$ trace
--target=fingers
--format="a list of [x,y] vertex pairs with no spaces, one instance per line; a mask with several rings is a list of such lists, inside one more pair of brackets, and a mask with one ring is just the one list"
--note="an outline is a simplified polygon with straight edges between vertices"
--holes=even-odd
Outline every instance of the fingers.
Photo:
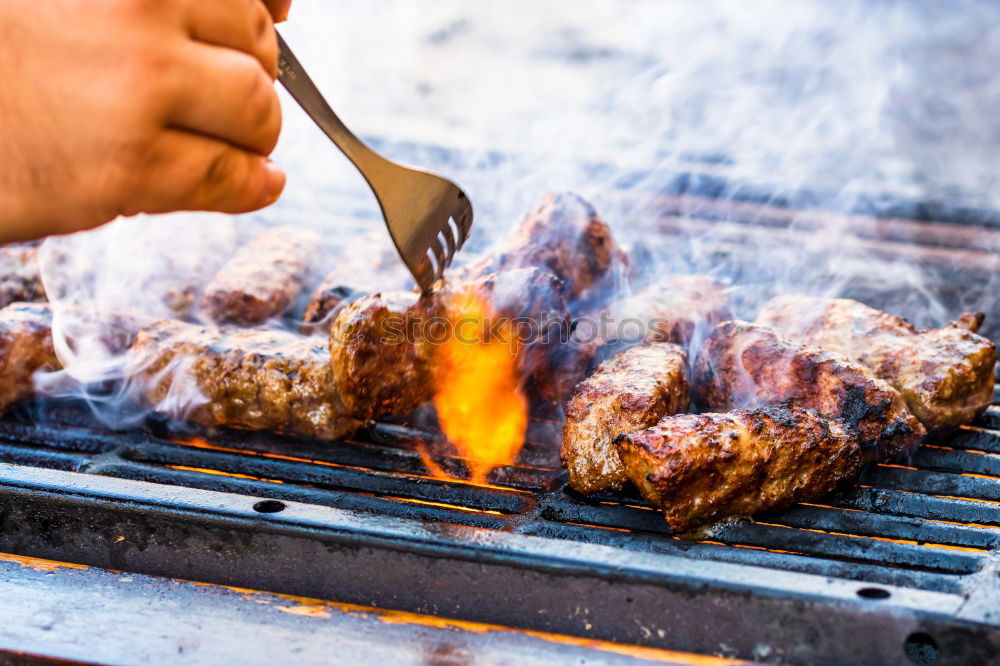
[[272,81],[251,56],[234,50],[200,43],[191,43],[180,55],[183,66],[176,68],[177,79],[164,84],[174,88],[167,97],[169,106],[166,110],[166,125],[217,138],[245,149],[264,155],[270,154],[275,146],[280,132],[282,119],[280,103]]
[[199,0],[189,4],[187,19],[189,32],[196,41],[237,50],[253,55],[274,80],[277,75],[277,41],[269,9],[259,0]]
[[126,215],[192,210],[216,211],[234,214],[253,211],[271,204],[279,197],[285,183],[285,174],[264,156],[237,148],[222,141],[177,130],[168,129],[157,138],[149,149],[146,162],[135,182],[128,189],[135,197],[124,203],[122,213]]
[[275,22],[281,22],[287,20],[292,0],[264,0],[267,7],[271,13]]

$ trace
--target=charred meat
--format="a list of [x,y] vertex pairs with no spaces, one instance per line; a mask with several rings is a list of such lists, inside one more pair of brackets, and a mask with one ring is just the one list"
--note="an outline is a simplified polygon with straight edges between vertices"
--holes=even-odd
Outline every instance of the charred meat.
[[340,310],[352,301],[366,295],[391,291],[403,291],[413,286],[413,280],[405,266],[400,260],[397,251],[383,231],[373,235],[362,235],[356,244],[339,256],[334,267],[313,291],[303,317],[302,333],[327,333]]
[[487,306],[496,320],[506,322],[518,339],[511,342],[517,345],[519,371],[537,406],[561,404],[589,366],[593,353],[592,346],[578,344],[570,339],[568,311],[559,290],[560,282],[548,272],[533,268],[502,272],[462,283],[449,283],[441,290],[423,298],[409,291],[365,296],[350,303],[338,315],[331,330],[330,347],[334,379],[350,413],[359,418],[406,414],[434,397],[435,349],[451,335],[447,324],[453,296],[471,290]]
[[920,330],[901,317],[885,313],[853,300],[817,298],[788,294],[765,303],[757,322],[773,327],[783,336],[838,353],[866,366],[900,392],[915,415],[931,431],[947,430],[970,422],[992,402],[996,354],[995,347],[990,341],[976,333],[982,321],[982,315],[966,313],[959,321],[938,329]]
[[561,291],[562,282],[548,271],[536,268],[523,268],[495,274],[464,284],[450,284],[445,287],[444,299],[446,303],[450,299],[449,292],[454,293],[470,288],[487,304],[498,319],[508,322],[518,353],[518,368],[534,411],[549,414],[567,400],[576,384],[584,377],[590,368],[594,354],[593,344],[577,341],[573,338],[569,310]]
[[[688,346],[695,337],[700,337],[710,327],[717,323],[731,318],[725,285],[705,275],[688,275],[670,278],[653,284],[606,308],[588,313],[586,323],[595,328],[599,358],[607,357],[616,351],[643,341],[666,341]],[[590,332],[581,330],[581,336]]]
[[687,409],[689,398],[686,355],[682,348],[670,343],[654,342],[626,350],[600,365],[592,375],[577,386],[566,408],[566,420],[560,457],[570,473],[570,485],[579,492],[588,494],[608,489],[620,489],[627,479],[623,465],[613,444],[616,437],[652,426],[665,416],[675,414]]
[[453,279],[459,283],[489,274],[524,268],[539,268],[551,273],[561,280],[563,296],[570,305],[596,297],[614,289],[628,263],[626,254],[616,245],[609,226],[588,202],[571,192],[547,195],[538,206],[528,214],[515,230],[499,253],[485,257],[480,261],[455,271]]
[[16,302],[38,302],[46,300],[46,296],[40,273],[37,247],[21,245],[13,245],[0,248],[0,308]]
[[330,273],[315,289],[305,310],[301,330],[302,334],[320,333],[328,331],[333,321],[342,309],[352,302],[366,294],[346,285],[340,278],[340,273]]
[[691,275],[673,278],[646,288],[633,297],[636,303],[645,303],[645,316],[650,329],[646,339],[667,341],[683,344],[689,343],[695,335],[696,331],[731,318],[725,285],[707,276]]
[[266,429],[323,439],[332,439],[348,435],[357,428],[358,422],[347,417],[332,380],[329,356],[323,338],[308,338],[289,333],[240,329],[219,329],[165,319],[140,331],[126,358],[127,374],[146,400],[157,412],[209,426],[222,425],[250,429]]
[[264,232],[238,251],[220,270],[207,287],[202,297],[202,306],[210,319],[219,324],[252,325],[260,324],[273,317],[279,316],[295,302],[308,275],[318,261],[321,239],[311,231],[289,227],[278,227]]
[[36,372],[59,369],[60,364],[53,347],[51,328],[52,324],[52,312],[48,304],[30,303],[13,303],[0,310],[0,410],[5,410],[18,402],[31,397],[34,391],[33,377]]
[[432,345],[425,339],[423,328],[430,317],[434,317],[437,304],[433,298],[421,300],[414,292],[393,292],[366,296],[352,302],[338,314],[330,333],[329,345],[333,385],[342,398],[348,413],[362,419],[408,413],[433,397],[431,356],[433,352]]
[[667,522],[674,532],[684,532],[698,525],[723,518],[743,516],[784,508],[794,503],[818,498],[834,490],[842,480],[854,478],[862,467],[861,447],[855,434],[838,421],[825,418],[814,411],[795,407],[773,406],[732,412],[668,416],[651,428],[618,437],[615,442],[627,475],[638,488],[645,499],[663,510]]
[[870,370],[843,357],[820,349],[800,346],[780,338],[769,328],[745,322],[729,321],[718,325],[710,334],[696,360],[694,372],[695,399],[702,407],[714,411],[782,404],[814,410],[828,418],[842,420],[847,427],[858,432],[860,443],[867,460],[887,460],[914,449],[926,431],[907,407],[900,394],[887,383],[874,376]]

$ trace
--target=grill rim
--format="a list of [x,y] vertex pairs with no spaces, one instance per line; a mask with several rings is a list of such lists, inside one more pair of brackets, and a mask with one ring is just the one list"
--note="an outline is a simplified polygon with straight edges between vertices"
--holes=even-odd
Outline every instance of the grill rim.
[[[289,501],[282,512],[260,515],[252,506],[264,498],[0,463],[0,551],[167,577],[190,578],[192,562],[240,553],[239,566],[228,570],[199,563],[205,582],[259,589],[479,621],[495,621],[525,629],[561,629],[563,633],[652,646],[716,653],[741,645],[734,656],[759,659],[752,646],[770,646],[772,656],[821,662],[856,659],[859,654],[896,655],[906,637],[918,630],[934,636],[939,644],[951,644],[948,635],[965,635],[964,658],[1000,647],[1000,624],[963,595],[847,580],[734,563],[698,561],[672,554],[628,551],[607,546],[461,526],[446,531],[418,520],[383,516]],[[549,606],[587,607],[583,620],[565,614],[526,613],[523,599],[498,599],[486,609],[475,603],[456,604],[427,562],[436,562],[468,586],[468,571],[483,573],[477,594],[504,589],[494,577],[527,576],[545,588]],[[741,634],[689,631],[670,626],[645,636],[634,624],[682,614],[725,626],[736,622]],[[327,557],[309,562],[305,573],[297,560],[276,566],[289,553],[288,540],[306,544]],[[411,590],[385,589],[382,556],[388,558],[412,579]],[[887,628],[865,639],[864,651],[839,634],[849,627],[864,633],[874,622]],[[145,544],[116,540],[115,532],[127,532],[133,520],[150,529]],[[637,598],[653,594],[661,602],[654,608],[622,604],[619,597],[630,592]],[[892,596],[875,604],[856,595],[860,589],[885,588]],[[154,540],[177,529],[188,538],[166,550]],[[372,557],[369,572],[343,566],[345,560],[357,564],[359,548]],[[822,627],[832,621],[841,623],[821,639],[806,631],[810,622]],[[362,594],[348,591],[358,578],[366,581]],[[475,536],[471,541],[459,542],[463,531]],[[579,598],[581,584],[588,590],[586,598]]]

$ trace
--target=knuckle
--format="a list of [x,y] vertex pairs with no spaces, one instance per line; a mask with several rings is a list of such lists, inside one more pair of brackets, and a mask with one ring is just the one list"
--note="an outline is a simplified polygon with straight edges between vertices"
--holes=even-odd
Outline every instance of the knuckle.
[[251,0],[251,24],[258,41],[264,40],[273,35],[273,20],[265,4],[259,0]]
[[93,191],[100,194],[101,204],[105,209],[105,214],[118,215],[133,215],[141,211],[142,203],[137,194],[142,192],[142,184],[147,174],[155,165],[156,160],[152,146],[153,142],[137,138],[119,142],[112,152],[111,157],[104,166],[95,173],[97,180],[94,184]]
[[232,150],[222,150],[212,157],[209,162],[203,180],[204,186],[210,190],[218,192],[226,190],[232,186],[236,179],[236,161]]
[[280,103],[272,81],[259,66],[255,66],[252,71],[248,73],[245,81],[241,81],[239,89],[243,91],[238,102],[243,110],[243,116],[246,120],[246,128],[254,140],[246,142],[251,146],[264,153],[270,153],[276,143],[281,123]]
[[210,206],[217,206],[221,203],[239,197],[246,188],[249,172],[246,166],[246,159],[238,150],[226,148],[222,150],[212,157],[207,166],[202,182],[202,199]]

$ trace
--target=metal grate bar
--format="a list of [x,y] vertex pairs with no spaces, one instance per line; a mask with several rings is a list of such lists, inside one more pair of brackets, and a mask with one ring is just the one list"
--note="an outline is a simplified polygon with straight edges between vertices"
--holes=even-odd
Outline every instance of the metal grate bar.
[[1000,503],[980,501],[971,501],[959,498],[928,495],[907,491],[868,487],[858,487],[828,501],[834,506],[843,508],[889,515],[905,516],[958,523],[1000,526]]
[[792,527],[830,532],[846,532],[851,534],[905,540],[915,540],[919,543],[932,543],[989,550],[1000,544],[1000,529],[893,516],[854,510],[845,510],[813,505],[799,505],[774,518],[775,522]]
[[1000,456],[976,451],[962,451],[953,448],[929,445],[920,448],[914,455],[912,459],[912,464],[922,469],[928,469],[986,475],[994,477],[1000,482]]
[[989,477],[975,477],[962,474],[949,474],[938,472],[931,472],[909,468],[879,465],[863,477],[863,482],[869,482],[874,485],[886,488],[936,495],[940,495],[996,502],[1000,501],[1000,479]]

